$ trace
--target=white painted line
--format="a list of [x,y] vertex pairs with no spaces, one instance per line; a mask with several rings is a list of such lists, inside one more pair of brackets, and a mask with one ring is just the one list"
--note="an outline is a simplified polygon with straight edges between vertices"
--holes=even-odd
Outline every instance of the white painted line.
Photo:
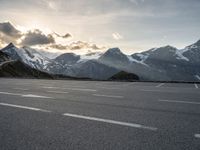
[[166,83],[162,83],[156,86],[157,88],[162,86]]
[[140,89],[140,91],[149,92],[161,92],[174,93],[179,93],[179,91],[174,91],[176,90],[172,91],[167,90],[169,91],[165,90],[152,90]]
[[53,87],[44,87],[42,88],[52,89],[56,89],[69,90],[82,91],[92,92],[96,92],[98,90],[90,89],[76,88],[67,88]]
[[140,89],[140,91],[149,92],[164,92],[166,91],[156,90],[152,90]]
[[14,95],[21,96],[21,94],[15,93],[4,92],[0,92],[0,94],[9,95]]
[[163,102],[176,103],[190,104],[200,105],[200,102],[189,101],[185,101],[171,100],[164,100],[161,99],[157,101]]
[[66,94],[70,92],[57,91],[46,91],[49,93],[53,93],[62,94]]
[[92,89],[88,89],[74,88],[62,88],[65,89],[70,90],[81,91],[92,92],[96,92],[97,90]]
[[99,118],[87,116],[80,115],[68,113],[62,114],[65,116],[76,118],[89,120],[101,122],[112,124],[114,124],[124,126],[130,127],[137,128],[145,129],[155,131],[158,129],[154,127],[151,127],[138,124],[133,123],[123,122],[112,120]]
[[21,95],[22,97],[35,98],[51,98],[53,97],[49,97],[37,95],[29,94],[25,94],[27,95]]
[[12,88],[16,90],[20,90],[27,91],[29,89],[21,88]]
[[198,89],[199,88],[197,84],[194,84],[195,88]]
[[102,97],[115,98],[121,98],[119,99],[124,98],[123,96],[119,96],[111,95],[105,95],[97,94],[93,94],[93,96]]
[[0,103],[0,105],[5,106],[19,108],[26,109],[36,111],[48,112],[52,112],[50,111],[41,109],[32,107],[25,106],[19,105],[10,104],[6,103]]
[[14,93],[4,92],[0,92],[0,94],[9,95],[19,96],[24,97],[38,98],[51,98],[53,97],[40,96],[40,95],[26,94],[22,94]]
[[194,134],[195,139],[196,138],[200,138],[200,134]]

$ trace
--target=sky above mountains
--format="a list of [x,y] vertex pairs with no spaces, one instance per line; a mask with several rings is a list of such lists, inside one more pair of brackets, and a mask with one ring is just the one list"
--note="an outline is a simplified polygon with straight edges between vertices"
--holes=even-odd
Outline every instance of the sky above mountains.
[[111,47],[119,47],[126,53],[133,53],[139,51],[147,50],[153,47],[157,47],[167,45],[172,45],[181,48],[200,39],[200,16],[200,0],[33,0],[0,0],[0,12],[1,16],[0,21],[0,45],[1,47],[10,42],[12,42],[19,46],[23,45],[57,51],[71,51],[79,53],[82,53],[89,50],[92,51],[101,51]]

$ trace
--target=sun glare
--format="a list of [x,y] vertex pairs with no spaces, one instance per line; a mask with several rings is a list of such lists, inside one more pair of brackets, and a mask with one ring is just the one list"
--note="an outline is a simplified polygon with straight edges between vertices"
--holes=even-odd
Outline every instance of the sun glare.
[[31,21],[25,24],[25,26],[19,26],[20,29],[22,29],[22,31],[27,32],[28,30],[32,30],[37,29],[41,30],[43,33],[48,34],[52,33],[53,31],[46,26],[45,24],[38,20],[35,20]]

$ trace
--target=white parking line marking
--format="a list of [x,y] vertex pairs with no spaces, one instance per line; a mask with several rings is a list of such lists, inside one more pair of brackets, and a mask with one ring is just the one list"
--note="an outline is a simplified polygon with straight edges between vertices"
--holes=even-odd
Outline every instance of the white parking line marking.
[[19,105],[10,104],[6,103],[0,103],[0,105],[5,106],[13,107],[18,108],[26,109],[36,111],[48,112],[52,112],[47,110],[31,107]]
[[66,94],[70,92],[57,91],[46,91],[49,93],[53,93],[62,94]]
[[20,95],[23,97],[36,98],[51,98],[53,97],[49,97],[37,95],[30,94],[26,94],[24,95]]
[[164,85],[166,83],[162,83],[158,85],[155,87],[160,87]]
[[140,89],[140,91],[149,92],[165,92],[174,93],[178,93],[178,91],[173,91],[159,90],[152,90]]
[[157,128],[148,126],[146,126],[139,124],[133,123],[123,122],[107,119],[105,119],[93,117],[80,115],[68,113],[66,113],[62,115],[75,118],[90,120],[93,121],[103,122],[106,123],[119,125],[124,126],[136,128],[145,129],[155,131],[157,130]]
[[12,95],[17,96],[26,97],[39,98],[53,98],[51,97],[44,96],[29,94],[22,94],[14,93],[4,92],[0,92],[0,94],[8,95]]
[[119,96],[111,95],[105,95],[97,94],[93,94],[93,96],[102,97],[115,98],[121,98],[119,99],[124,98],[123,96]]
[[176,103],[190,104],[200,105],[200,102],[189,101],[185,101],[171,100],[164,100],[161,99],[157,101],[163,102]]
[[194,137],[199,138],[200,138],[200,134],[194,134]]
[[197,84],[194,84],[195,88],[198,89],[199,88]]
[[14,95],[21,96],[21,94],[14,93],[4,92],[0,92],[0,94],[9,95]]
[[74,88],[62,88],[65,89],[70,90],[81,91],[92,92],[96,92],[97,90],[92,89],[88,89]]
[[90,89],[76,88],[67,88],[53,87],[44,87],[42,88],[52,89],[56,89],[69,90],[82,91],[92,92],[96,92],[98,90]]

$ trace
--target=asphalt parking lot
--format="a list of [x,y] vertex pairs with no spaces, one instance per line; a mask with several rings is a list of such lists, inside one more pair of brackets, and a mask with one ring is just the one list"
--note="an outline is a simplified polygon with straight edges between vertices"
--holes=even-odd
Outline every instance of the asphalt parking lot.
[[81,149],[106,150],[131,150],[135,149],[148,150],[200,150],[200,84],[164,83],[128,82],[110,82],[59,80],[45,80],[23,79],[2,79],[0,81],[0,146],[1,150],[59,150]]

